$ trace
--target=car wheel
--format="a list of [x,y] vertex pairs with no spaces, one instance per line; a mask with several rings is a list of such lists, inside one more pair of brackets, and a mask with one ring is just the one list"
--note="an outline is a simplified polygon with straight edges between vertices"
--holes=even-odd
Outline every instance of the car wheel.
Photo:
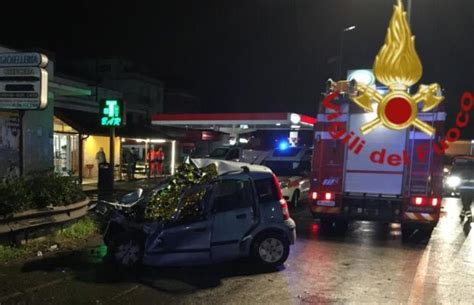
[[296,208],[300,199],[300,192],[299,190],[295,190],[291,199],[291,202],[292,206]]
[[272,232],[270,233],[265,233],[257,237],[253,244],[253,257],[260,263],[266,266],[270,266],[274,267],[282,265],[287,259],[289,255],[289,243],[287,239],[283,237],[283,235],[276,233]]
[[140,242],[136,239],[129,233],[122,233],[113,239],[112,244],[108,248],[108,255],[109,259],[113,260],[118,266],[126,268],[133,268],[139,265],[141,261],[143,254],[143,248]]

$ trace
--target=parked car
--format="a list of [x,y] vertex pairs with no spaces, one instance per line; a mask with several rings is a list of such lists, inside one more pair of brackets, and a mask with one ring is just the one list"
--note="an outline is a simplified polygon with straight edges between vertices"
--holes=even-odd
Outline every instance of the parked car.
[[453,162],[450,168],[446,174],[444,178],[444,193],[451,196],[459,196],[460,193],[459,190],[467,171],[472,171],[474,167],[474,157],[470,156],[461,156],[454,158]]
[[260,164],[264,159],[268,155],[269,151],[263,150],[244,149],[244,148],[237,146],[225,146],[219,147],[214,149],[207,157],[211,159],[227,160],[231,161],[235,161],[253,164]]
[[123,266],[132,266],[138,263],[156,266],[177,266],[207,264],[247,257],[252,257],[264,265],[275,266],[283,264],[289,255],[290,247],[295,241],[295,223],[290,217],[287,204],[283,197],[277,178],[267,167],[256,165],[247,165],[237,162],[206,159],[202,159],[198,163],[203,167],[211,162],[219,165],[219,176],[207,185],[201,185],[188,189],[188,193],[205,191],[204,199],[200,203],[200,214],[190,218],[181,214],[182,206],[180,202],[172,222],[165,223],[161,222],[138,223],[128,218],[122,213],[118,212],[113,216],[103,237],[108,249],[108,257]]
[[309,196],[310,184],[311,163],[312,149],[304,147],[286,147],[272,150],[267,158],[263,161],[262,165],[269,167],[277,176],[285,199],[290,201],[291,206],[296,207],[301,200],[307,200]]

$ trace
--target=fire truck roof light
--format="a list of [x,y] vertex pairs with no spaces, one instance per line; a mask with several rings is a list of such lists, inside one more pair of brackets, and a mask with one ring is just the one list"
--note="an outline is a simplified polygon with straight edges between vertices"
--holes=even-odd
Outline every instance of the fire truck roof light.
[[284,141],[283,141],[278,144],[278,148],[281,150],[285,150],[288,149],[289,145],[288,142]]

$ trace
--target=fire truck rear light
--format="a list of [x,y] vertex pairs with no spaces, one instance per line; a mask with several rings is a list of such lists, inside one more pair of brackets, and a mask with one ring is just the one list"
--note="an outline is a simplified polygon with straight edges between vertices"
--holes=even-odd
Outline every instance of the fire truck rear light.
[[432,206],[437,206],[438,204],[438,198],[432,198]]
[[325,199],[327,200],[331,200],[333,198],[332,193],[327,192],[326,194],[325,192]]
[[421,205],[423,202],[423,198],[421,197],[416,197],[415,200],[415,204],[417,205]]
[[316,200],[318,196],[317,192],[312,192],[311,198],[314,200]]

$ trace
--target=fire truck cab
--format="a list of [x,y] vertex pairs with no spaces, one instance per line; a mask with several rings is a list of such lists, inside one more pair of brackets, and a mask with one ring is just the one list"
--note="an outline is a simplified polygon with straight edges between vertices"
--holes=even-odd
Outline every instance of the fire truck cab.
[[350,101],[348,96],[336,93],[331,101],[332,106],[328,108],[326,103],[321,103],[315,127],[314,147],[312,162],[310,201],[309,207],[313,216],[320,219],[322,226],[347,228],[348,222],[354,220],[369,220],[401,223],[403,238],[409,237],[417,228],[431,232],[439,220],[443,181],[443,155],[434,153],[432,148],[434,144],[442,138],[445,113],[437,107],[430,112],[418,112],[418,118],[436,129],[436,134],[432,137],[412,127],[402,130],[392,130],[382,126],[363,136],[358,128],[377,117],[377,112],[367,113]]

